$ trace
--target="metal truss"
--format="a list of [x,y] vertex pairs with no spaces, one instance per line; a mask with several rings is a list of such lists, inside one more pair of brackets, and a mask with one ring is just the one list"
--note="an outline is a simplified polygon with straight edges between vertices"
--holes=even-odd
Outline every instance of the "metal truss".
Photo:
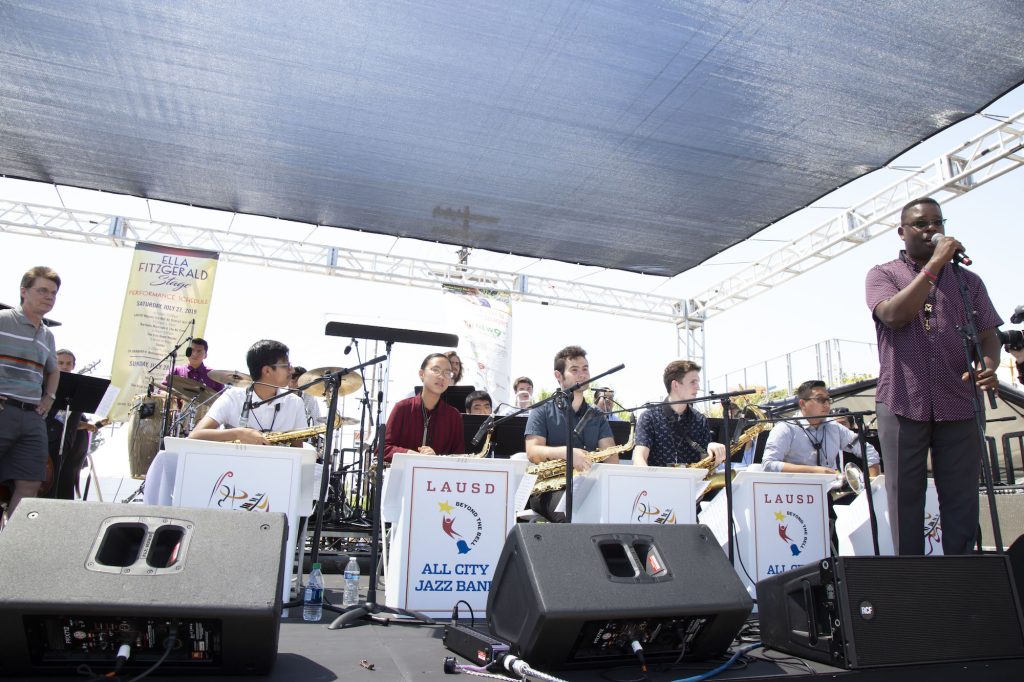
[[952,200],[1021,166],[1024,161],[1024,110],[976,136],[953,150],[910,172],[903,178],[755,262],[742,270],[694,296],[691,315],[701,323],[845,253],[850,250],[895,228],[899,209],[914,197],[931,196],[941,203]]
[[516,300],[567,307],[655,321],[679,323],[681,303],[676,299],[576,282],[473,267],[465,263],[447,263],[241,233],[122,217],[64,208],[43,206],[0,200],[0,232],[58,239],[98,245],[133,247],[138,241],[216,251],[221,259],[303,272],[437,289],[444,285],[485,289],[509,294]]

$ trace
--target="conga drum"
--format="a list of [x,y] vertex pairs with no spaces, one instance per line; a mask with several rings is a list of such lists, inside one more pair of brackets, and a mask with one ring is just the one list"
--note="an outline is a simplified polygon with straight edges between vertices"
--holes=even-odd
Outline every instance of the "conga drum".
[[129,435],[129,460],[131,476],[136,479],[144,479],[148,470],[160,447],[161,429],[165,400],[165,396],[139,396],[131,417]]

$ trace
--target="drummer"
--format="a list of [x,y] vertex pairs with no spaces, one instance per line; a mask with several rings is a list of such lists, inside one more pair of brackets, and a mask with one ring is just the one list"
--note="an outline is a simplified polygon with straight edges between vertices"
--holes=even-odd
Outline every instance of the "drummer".
[[321,417],[321,412],[319,403],[316,397],[298,389],[300,379],[306,372],[306,368],[299,366],[295,366],[292,371],[288,386],[297,395],[302,399],[306,415],[308,425],[312,426],[320,423]]
[[[209,374],[209,370],[204,364],[208,351],[208,344],[206,340],[197,337],[192,339],[185,353],[187,358],[187,364],[175,368],[173,374],[177,377],[185,377],[201,383],[216,392],[223,390],[225,385],[212,379]],[[165,381],[165,386],[168,382],[170,373]]]
[[[269,432],[288,432],[306,428],[306,415],[302,400],[287,389],[293,368],[289,361],[289,348],[282,343],[271,340],[262,340],[255,343],[247,352],[247,365],[251,376],[257,379],[246,388],[232,387],[223,392],[188,437],[194,439],[227,442],[237,441],[247,444],[270,444],[263,434]],[[272,402],[246,410],[246,404],[261,402],[275,396],[282,396]],[[291,444],[296,447],[303,446],[299,440]]]

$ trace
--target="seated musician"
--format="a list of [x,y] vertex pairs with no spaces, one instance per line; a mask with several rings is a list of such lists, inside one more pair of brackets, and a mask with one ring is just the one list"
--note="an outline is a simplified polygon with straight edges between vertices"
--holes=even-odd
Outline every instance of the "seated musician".
[[[604,415],[587,403],[584,398],[585,386],[573,392],[570,425],[573,429],[573,470],[583,473],[590,470],[592,463],[586,452],[612,447],[616,444],[611,429]],[[556,406],[555,401],[550,401],[531,410],[525,430],[525,449],[530,463],[537,464],[551,460],[566,460],[566,425],[563,411]],[[590,376],[589,366],[584,349],[578,346],[568,346],[557,353],[554,360],[554,376],[564,390],[581,381],[586,381]],[[532,510],[553,522],[564,522],[564,513],[555,511],[563,495],[563,490],[530,496],[529,505]],[[608,463],[618,463],[618,456],[614,455],[604,461]],[[580,426],[589,411],[590,417]]]
[[[307,428],[306,415],[302,400],[287,389],[292,370],[288,347],[276,340],[260,340],[248,350],[246,360],[250,375],[256,379],[248,388],[231,387],[221,394],[188,437],[194,439],[227,442],[237,441],[247,444],[270,444],[263,433],[286,432]],[[257,403],[276,395],[283,396],[272,402],[246,410],[246,402]],[[296,447],[302,447],[300,440],[291,444]]]
[[[711,442],[711,431],[706,416],[689,404],[684,403],[659,406],[649,409],[642,414],[638,421],[632,460],[634,466],[671,466],[695,464],[710,454],[715,455],[715,465],[724,462],[728,450],[724,444]],[[700,366],[690,360],[677,360],[669,363],[663,373],[663,381],[668,394],[666,402],[695,399],[700,389]]]
[[321,412],[318,400],[313,396],[303,391],[298,390],[299,382],[300,378],[306,373],[306,367],[295,366],[292,371],[288,386],[292,391],[302,399],[307,419],[307,425],[314,426],[320,422],[321,418]]
[[443,353],[432,353],[425,358],[421,365],[419,376],[423,386],[421,393],[404,399],[394,404],[387,422],[385,438],[385,461],[390,462],[394,454],[408,452],[431,455],[465,454],[462,416],[456,409],[440,398],[451,384],[454,376],[449,358]]
[[[187,363],[175,368],[174,375],[191,379],[199,382],[216,392],[221,391],[225,386],[209,377],[209,370],[204,363],[208,350],[208,343],[204,339],[197,337],[192,339],[186,350]],[[166,386],[169,382],[169,373],[165,383]]]
[[[831,401],[825,382],[820,380],[809,380],[801,384],[796,391],[803,420],[779,422],[772,428],[765,446],[762,463],[766,472],[837,473],[839,466],[839,452],[848,449],[858,438],[857,434],[834,420],[828,418]],[[879,456],[875,448],[867,444],[869,474],[875,477],[879,472]]]
[[616,406],[614,398],[615,394],[614,390],[608,387],[602,387],[593,389],[593,395],[595,403],[595,407],[602,412],[609,421],[623,421],[623,419],[615,413]]
[[[55,405],[48,414],[46,420],[50,456],[54,467],[55,477],[47,496],[59,499],[75,499],[75,491],[89,446],[89,437],[86,432],[96,432],[98,427],[90,423],[81,412],[70,412],[70,420],[63,444],[63,462],[61,458],[61,438],[65,431],[64,426],[65,412]],[[70,349],[62,348],[57,351],[57,369],[62,372],[74,372],[76,365],[76,357]]]
[[478,415],[492,415],[492,399],[486,391],[478,390],[470,393],[466,398],[465,402],[467,414]]

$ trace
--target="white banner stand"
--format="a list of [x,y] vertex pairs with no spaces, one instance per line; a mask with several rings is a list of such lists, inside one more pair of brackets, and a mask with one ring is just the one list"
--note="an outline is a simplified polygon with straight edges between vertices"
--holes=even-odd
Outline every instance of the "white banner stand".
[[706,470],[681,467],[638,467],[626,464],[595,464],[588,473],[574,475],[573,523],[696,524],[696,497],[705,487]]
[[[866,493],[858,495],[856,499],[848,505],[835,505],[836,527],[839,554],[846,556],[872,556],[874,551],[871,536],[869,512]],[[933,479],[928,478],[925,500],[925,519],[923,531],[925,539],[925,555],[938,556],[943,554],[938,499]],[[885,556],[894,555],[894,549],[884,479],[884,475],[879,475],[872,483],[873,502],[875,507],[878,532],[879,554]]]
[[309,515],[316,495],[314,483],[316,452],[311,449],[276,446],[248,445],[167,437],[165,441],[166,450],[159,452],[151,464],[146,478],[145,503],[150,504],[230,510],[245,512],[281,512],[287,515],[289,559],[284,576],[283,595],[290,595],[298,543],[306,540],[298,537],[299,518]]
[[[733,482],[733,506],[736,540],[734,551],[735,570],[754,599],[758,580],[825,558],[829,553],[829,532],[827,512],[827,492],[836,480],[833,474],[779,473],[748,470],[737,472]],[[699,516],[700,522],[709,526],[723,548],[727,548],[726,495],[722,489]]]
[[514,499],[529,462],[506,459],[433,456],[403,453],[396,454],[389,470],[381,505],[382,520],[392,524],[391,545],[385,583],[385,606],[420,612],[430,616],[448,616],[457,601],[466,600],[478,617],[485,615],[487,598],[493,573],[508,533],[516,521]]

